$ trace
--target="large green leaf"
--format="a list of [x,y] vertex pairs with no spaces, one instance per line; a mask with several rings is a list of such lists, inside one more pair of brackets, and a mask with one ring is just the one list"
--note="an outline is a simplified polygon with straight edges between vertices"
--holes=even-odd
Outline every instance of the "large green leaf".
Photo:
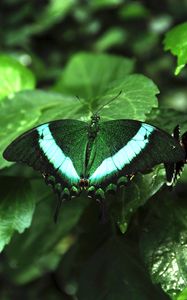
[[133,75],[129,75],[124,77],[123,79],[114,81],[105,91],[104,95],[100,97],[98,101],[96,101],[98,109],[100,107],[112,99],[115,100],[104,106],[100,112],[101,116],[107,119],[134,119],[142,121],[145,121],[146,115],[151,111],[153,107],[157,107],[158,103],[155,95],[159,93],[157,86],[151,80],[146,77],[142,75],[135,74]]
[[132,119],[145,120],[145,115],[149,113],[153,107],[157,107],[157,100],[155,95],[159,92],[155,84],[148,78],[142,75],[127,75],[132,71],[133,65],[133,61],[124,58],[103,54],[96,55],[96,54],[81,53],[74,56],[69,63],[55,88],[57,91],[82,97],[81,102],[88,106],[89,113],[96,112],[99,108],[99,112],[104,119],[114,119],[127,118]]
[[8,244],[11,238],[15,231],[21,233],[30,226],[34,209],[35,198],[32,190],[28,181],[24,179],[16,177],[0,177],[0,188],[1,192],[0,201],[0,251],[2,251],[5,245]]
[[6,97],[6,96],[11,97],[17,92],[23,90],[29,90],[34,88],[35,86],[35,80],[34,76],[29,69],[28,69],[16,60],[14,58],[4,55],[0,55],[0,100]]
[[187,224],[187,212],[186,197],[182,198],[177,198],[176,193],[162,192],[154,201],[151,206],[151,211],[147,218],[147,220],[144,225],[141,241],[141,249],[143,257],[148,268],[153,281],[156,283],[161,285],[164,291],[168,293],[173,300],[185,299],[187,298],[183,297],[186,293],[187,279]]
[[54,90],[61,92],[82,97],[86,100],[95,99],[101,95],[105,92],[107,87],[114,81],[118,79],[123,79],[125,75],[131,73],[133,69],[133,61],[129,59],[110,55],[102,54],[81,53],[74,55],[66,67],[62,76],[57,83]]
[[[48,193],[48,196],[40,200],[36,207],[35,213],[33,219],[32,225],[26,232],[21,235],[16,235],[5,251],[7,256],[5,268],[6,272],[13,281],[22,284],[28,282],[41,275],[47,271],[55,269],[61,257],[64,253],[74,241],[73,235],[68,236],[69,233],[77,223],[87,204],[89,203],[87,199],[80,198],[67,202],[63,204],[58,218],[58,222],[54,224],[53,216],[55,211],[56,203],[53,199],[57,200],[53,193]],[[18,267],[10,269],[10,265],[14,265]]]
[[177,56],[177,67],[175,71],[175,75],[178,75],[187,62],[187,22],[180,24],[171,29],[168,33],[167,31],[164,41],[164,49],[166,50],[170,50],[173,55]]
[[140,206],[142,206],[161,188],[165,181],[165,172],[162,167],[157,167],[154,171],[149,174],[143,175],[137,175],[128,186],[124,187],[115,197],[115,199],[111,199],[111,213],[113,214],[115,222],[117,223],[122,233],[125,233],[128,227],[128,225],[132,217],[136,212]]
[[153,286],[149,279],[138,255],[133,244],[121,238],[112,238],[105,243],[89,258],[86,261],[82,266],[78,283],[78,291],[77,295],[79,299],[84,300],[100,299],[105,300],[115,300],[113,299],[122,300],[126,299],[137,300],[143,300],[154,299],[156,300],[167,299],[157,288]]

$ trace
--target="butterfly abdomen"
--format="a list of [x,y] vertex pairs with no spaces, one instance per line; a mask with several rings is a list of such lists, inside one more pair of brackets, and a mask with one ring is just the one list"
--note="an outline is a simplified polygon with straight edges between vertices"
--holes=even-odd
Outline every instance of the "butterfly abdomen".
[[89,180],[85,178],[81,178],[79,182],[79,186],[81,190],[87,190],[89,186]]

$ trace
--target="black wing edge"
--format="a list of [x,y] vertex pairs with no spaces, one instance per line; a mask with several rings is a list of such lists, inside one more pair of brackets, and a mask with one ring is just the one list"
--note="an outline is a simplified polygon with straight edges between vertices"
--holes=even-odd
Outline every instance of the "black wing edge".
[[184,160],[182,160],[176,163],[171,163],[165,164],[166,175],[167,183],[166,181],[167,186],[171,186],[172,187],[175,183],[177,179],[181,176],[184,166],[187,162],[187,132],[185,132],[180,138],[180,128],[178,124],[174,129],[173,132],[172,136],[179,142],[181,146],[184,150]]

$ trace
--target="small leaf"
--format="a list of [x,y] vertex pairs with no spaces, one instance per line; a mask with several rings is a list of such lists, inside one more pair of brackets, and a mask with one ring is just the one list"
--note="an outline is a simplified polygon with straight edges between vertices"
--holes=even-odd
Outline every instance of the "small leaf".
[[31,71],[24,66],[15,59],[11,57],[4,55],[0,55],[0,100],[6,97],[6,96],[11,97],[17,92],[22,90],[26,90],[33,89],[35,86],[35,79]]
[[1,189],[0,205],[0,251],[2,251],[5,245],[8,244],[11,238],[15,231],[21,233],[30,226],[34,209],[34,196],[28,181],[24,179],[20,179],[17,177],[7,178],[9,177],[0,177],[0,191]]
[[182,293],[186,294],[187,278],[187,234],[187,213],[186,198],[182,199],[173,198],[171,192],[162,193],[160,196],[151,203],[151,210],[144,225],[141,241],[141,249],[143,257],[148,268],[153,281],[154,282],[161,285],[163,289],[172,299],[177,300],[179,295]]
[[35,26],[33,26],[34,30],[33,31],[37,33],[41,31],[45,30],[50,27],[54,24],[60,22],[66,15],[74,5],[76,1],[74,0],[65,1],[57,0],[50,0],[48,5],[46,5],[44,9],[42,11],[41,15],[38,16]]
[[57,83],[54,89],[59,92],[68,93],[72,95],[82,97],[87,101],[91,99],[95,99],[104,93],[107,87],[114,81],[118,79],[123,79],[125,75],[131,73],[133,69],[133,61],[129,59],[110,55],[102,54],[79,53],[72,57],[72,58],[66,67],[62,76]]
[[94,46],[94,47],[96,50],[97,51],[105,51],[116,46],[119,46],[125,43],[127,37],[127,33],[124,29],[115,27],[105,32],[97,41]]
[[150,13],[149,12],[147,8],[141,3],[137,1],[132,1],[134,2],[124,4],[123,8],[121,9],[120,10],[120,16],[124,19],[133,19],[144,18],[148,17]]
[[121,0],[93,0],[95,1],[90,1],[89,5],[90,4],[94,9],[102,9],[106,8],[104,9],[109,8],[115,6],[117,6],[123,3],[123,1]]
[[170,50],[173,55],[177,56],[177,67],[175,71],[175,75],[178,75],[187,62],[187,22],[186,22],[176,26],[168,32],[167,33],[164,40],[164,49],[166,50]]

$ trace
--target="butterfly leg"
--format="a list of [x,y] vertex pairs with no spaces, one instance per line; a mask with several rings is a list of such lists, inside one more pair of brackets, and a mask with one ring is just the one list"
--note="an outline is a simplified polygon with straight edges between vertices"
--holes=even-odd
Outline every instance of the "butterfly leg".
[[70,193],[68,188],[64,188],[62,192],[61,191],[61,187],[59,187],[59,191],[57,188],[56,190],[57,196],[58,194],[58,199],[57,204],[54,215],[54,222],[57,223],[58,218],[60,210],[62,203],[70,199]]
[[57,204],[55,209],[54,218],[54,222],[57,223],[60,210],[62,203],[63,201],[64,203],[65,199],[61,199],[58,195]]
[[105,201],[105,195],[104,191],[100,188],[96,191],[95,195],[97,204],[98,203],[100,207],[100,219],[103,224],[106,223],[107,219],[107,209]]

